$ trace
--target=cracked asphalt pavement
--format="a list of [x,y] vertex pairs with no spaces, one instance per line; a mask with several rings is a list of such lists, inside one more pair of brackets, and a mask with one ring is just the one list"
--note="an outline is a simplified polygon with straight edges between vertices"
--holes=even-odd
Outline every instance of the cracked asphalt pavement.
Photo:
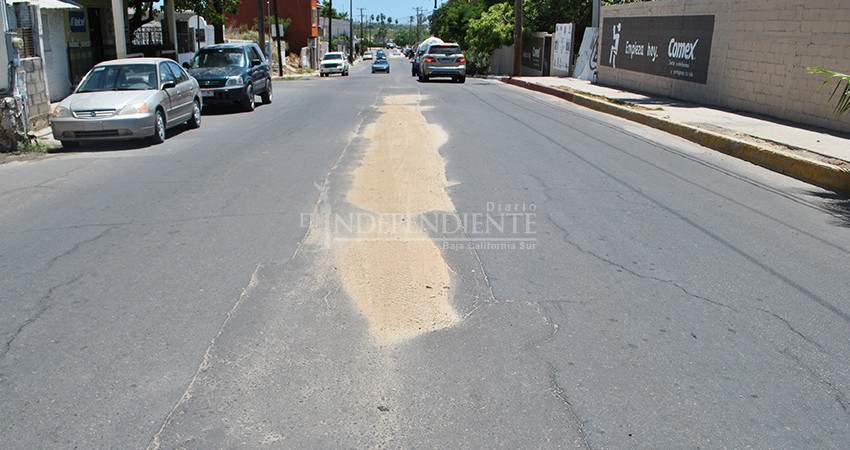
[[[404,59],[392,59],[392,75],[371,75],[367,64],[354,65],[351,75],[277,83],[275,101],[250,113],[208,110],[200,130],[174,130],[163,145],[121,144],[86,147],[40,160],[0,166],[0,448],[845,448],[850,439],[850,225],[846,199],[650,129],[494,81],[468,79],[466,84],[415,82]],[[383,246],[399,252],[353,252],[358,272],[345,272],[339,248],[368,248],[369,241],[428,240],[428,246]],[[397,205],[439,204],[434,210],[381,208],[390,190]],[[373,315],[392,318],[398,332],[388,339]],[[448,285],[431,285],[429,273],[449,274]],[[408,164],[414,156],[425,162],[414,178]],[[394,110],[409,118],[394,131]],[[366,164],[368,177],[356,183],[353,174]],[[371,301],[384,291],[395,298]],[[408,286],[412,273],[422,286]],[[451,311],[450,321],[433,312]]]

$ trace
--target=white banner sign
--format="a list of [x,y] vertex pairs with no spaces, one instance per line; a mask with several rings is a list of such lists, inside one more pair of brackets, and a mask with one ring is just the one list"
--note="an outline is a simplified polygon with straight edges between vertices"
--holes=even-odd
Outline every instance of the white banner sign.
[[598,62],[597,53],[599,29],[594,27],[586,27],[585,32],[576,62],[573,77],[595,82],[597,66]]
[[553,54],[551,76],[569,76],[571,68],[570,66],[572,58],[574,24],[556,24],[556,29],[553,42]]

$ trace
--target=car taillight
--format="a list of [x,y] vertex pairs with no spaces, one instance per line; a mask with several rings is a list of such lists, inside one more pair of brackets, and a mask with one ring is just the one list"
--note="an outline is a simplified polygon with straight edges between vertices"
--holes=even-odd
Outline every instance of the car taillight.
[[462,57],[461,57],[457,59],[457,62],[460,63],[466,63],[466,58]]
[[436,59],[432,57],[426,57],[424,61],[424,62],[428,63],[432,63],[436,62]]

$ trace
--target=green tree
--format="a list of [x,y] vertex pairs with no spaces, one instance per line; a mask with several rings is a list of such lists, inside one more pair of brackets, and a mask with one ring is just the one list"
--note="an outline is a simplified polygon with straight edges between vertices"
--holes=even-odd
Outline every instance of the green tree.
[[346,20],[348,19],[348,12],[340,12],[335,9],[330,7],[330,4],[326,3],[323,3],[319,13],[320,17],[331,17],[335,19],[339,19]]
[[402,27],[395,30],[394,29],[393,40],[397,45],[413,45],[416,40],[413,32],[407,27]]
[[375,40],[382,45],[386,42],[389,30],[386,24],[381,23],[376,32],[375,36]]
[[484,11],[494,4],[503,2],[492,0],[450,0],[436,10],[431,17],[430,24],[430,34],[437,36],[447,42],[456,42],[460,44],[463,49],[468,47],[466,40],[469,21],[475,18],[480,18]]
[[499,3],[492,6],[481,15],[480,18],[474,18],[470,20],[466,36],[466,41],[471,49],[478,51],[490,52],[504,45],[510,45],[512,41],[514,22],[514,12],[512,7],[507,3]]
[[471,73],[476,74],[489,72],[490,56],[494,50],[502,46],[511,44],[513,40],[514,20],[514,9],[509,3],[499,3],[490,7],[478,18],[474,18],[470,20],[466,36],[466,40],[469,46],[466,52],[468,62],[467,66]]
[[158,2],[149,0],[130,0],[128,3],[128,11],[131,10],[134,12],[130,16],[127,24],[130,37],[134,32],[144,25],[153,21],[156,17],[156,11],[159,9],[155,7]]
[[[220,43],[224,42],[224,27],[227,22],[227,14],[233,14],[237,13],[242,0],[175,0],[175,11],[192,11],[204,18],[207,23],[215,27],[215,42]],[[132,0],[130,6],[132,9],[134,3],[141,3],[141,0]],[[130,28],[131,32],[135,30],[131,24]]]

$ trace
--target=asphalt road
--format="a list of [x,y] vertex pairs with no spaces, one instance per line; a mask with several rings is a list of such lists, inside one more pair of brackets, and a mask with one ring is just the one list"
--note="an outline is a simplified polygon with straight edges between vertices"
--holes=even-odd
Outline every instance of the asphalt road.
[[[274,102],[251,113],[208,111],[199,130],[174,130],[163,145],[98,145],[38,161],[0,165],[0,448],[726,448],[846,448],[850,435],[850,211],[848,200],[647,128],[490,80],[417,83],[403,58],[393,58],[391,75],[369,74],[368,62],[353,66],[351,76],[277,82]],[[433,228],[428,232],[451,272],[450,302],[458,320],[441,328],[394,341],[378,340],[363,309],[352,301],[333,253],[339,244],[322,220],[348,209],[353,175],[370,149],[369,129],[384,113],[389,98],[414,98],[413,113],[424,115],[430,133],[446,138],[441,147],[453,217],[467,218],[462,229]],[[500,218],[505,212],[522,226],[479,228],[475,218]],[[404,183],[405,175],[389,164],[385,169]],[[401,266],[390,283],[403,285]]]

